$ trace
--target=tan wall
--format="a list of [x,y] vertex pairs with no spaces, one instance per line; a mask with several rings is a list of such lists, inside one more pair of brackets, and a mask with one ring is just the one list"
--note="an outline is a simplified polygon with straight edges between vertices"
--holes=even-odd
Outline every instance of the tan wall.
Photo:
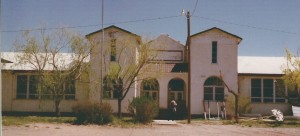
[[[291,105],[290,105],[287,103],[266,103],[261,103],[255,102],[251,104],[252,109],[252,113],[255,114],[269,115],[273,114],[271,112],[272,109],[277,109],[282,111],[284,115],[291,115],[292,111],[291,110]],[[244,97],[251,98],[251,79],[254,78],[263,78],[274,79],[278,79],[282,76],[256,76],[252,75],[254,76],[239,76],[239,91],[240,97]]]
[[[117,58],[120,58],[120,64],[123,68],[124,67],[129,64],[134,63],[132,62],[127,62],[133,60],[128,58],[129,57],[135,57],[137,43],[138,37],[128,33],[116,28],[112,27],[113,28],[105,29],[104,40],[103,42],[104,46],[102,46],[102,57],[101,55],[102,33],[103,32],[99,32],[89,36],[89,40],[94,42],[96,45],[92,52],[90,60],[91,65],[90,80],[91,91],[89,96],[90,101],[99,102],[100,100],[101,94],[100,96],[101,89],[100,84],[101,86],[101,68],[102,70],[102,77],[104,77],[109,70],[110,69],[110,65],[114,64],[114,62],[110,63],[110,50],[111,40],[115,38],[116,40]],[[119,55],[122,50],[124,55],[120,56]],[[123,50],[123,47],[127,47],[127,49]],[[102,63],[101,58],[103,58],[103,62]],[[129,95],[134,96],[131,94],[127,94]]]
[[[192,37],[191,42],[191,75],[191,114],[203,114],[204,110],[203,103],[204,95],[203,91],[204,87],[203,86],[206,79],[213,76],[220,77],[220,70],[222,73],[223,79],[227,84],[231,90],[237,92],[238,87],[237,82],[238,84],[237,77],[237,54],[238,42],[233,38],[224,33],[217,30],[211,30],[211,31],[198,35]],[[212,41],[217,41],[218,45],[217,54],[217,64],[212,64]],[[225,94],[229,94],[226,88],[225,89]]]
[[[8,112],[53,112],[55,108],[54,106],[54,102],[51,100],[44,100],[22,99],[16,99],[17,82],[17,78],[18,73],[10,71],[11,72],[2,72],[2,86],[3,84],[2,93],[2,105],[3,109],[1,110]],[[82,82],[78,81],[76,83],[76,91],[75,100],[64,100],[62,101],[60,106],[61,112],[72,112],[72,107],[78,102],[82,101],[86,101],[88,100],[89,88],[89,84],[85,82],[86,83],[80,83]]]

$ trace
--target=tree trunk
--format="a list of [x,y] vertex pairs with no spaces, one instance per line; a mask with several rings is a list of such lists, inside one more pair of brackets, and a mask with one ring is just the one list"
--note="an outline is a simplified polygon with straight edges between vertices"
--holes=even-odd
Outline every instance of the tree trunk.
[[122,116],[121,105],[122,99],[118,99],[118,117],[121,118]]
[[57,117],[60,117],[61,115],[59,106],[61,101],[59,100],[55,100],[55,113]]
[[234,94],[235,100],[235,119],[236,123],[239,123],[239,119],[238,106],[238,95]]

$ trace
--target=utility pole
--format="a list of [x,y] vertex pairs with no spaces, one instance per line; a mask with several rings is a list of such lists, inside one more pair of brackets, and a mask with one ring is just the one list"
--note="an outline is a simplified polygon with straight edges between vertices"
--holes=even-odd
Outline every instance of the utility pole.
[[188,110],[187,121],[189,125],[191,122],[191,61],[190,44],[191,40],[190,39],[190,13],[188,10],[186,14],[185,14],[183,9],[181,14],[186,16],[187,18],[187,34],[186,51],[187,55],[188,71]]
[[2,61],[1,63],[2,55],[1,49],[2,47],[2,3],[1,3],[2,1],[0,0],[0,112],[1,110],[0,115],[0,124],[1,122],[0,126],[1,132],[0,130],[0,135],[2,135]]
[[100,6],[102,6],[101,10],[102,8],[101,15],[101,22],[102,36],[100,50],[100,64],[101,62],[100,67],[100,89],[101,87],[100,96],[100,102],[102,102],[103,96],[103,54],[104,38],[104,25],[103,27],[104,19],[104,0],[102,0],[102,5]]

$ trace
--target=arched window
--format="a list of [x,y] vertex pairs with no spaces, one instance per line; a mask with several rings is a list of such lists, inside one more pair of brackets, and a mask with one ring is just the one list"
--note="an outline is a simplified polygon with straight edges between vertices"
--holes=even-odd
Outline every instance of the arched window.
[[168,85],[169,99],[170,100],[174,100],[179,101],[184,100],[184,81],[181,79],[174,79],[170,80],[170,81]]
[[143,92],[142,92],[144,96],[150,97],[154,100],[158,100],[159,89],[159,85],[157,80],[152,78],[153,79],[147,79],[142,81],[142,88]]
[[123,82],[119,77],[119,79],[108,77],[110,76],[105,76],[104,80],[103,81],[103,98],[112,99],[117,99],[121,97],[122,97],[123,89]]
[[211,77],[207,79],[204,84],[204,100],[221,101],[225,100],[224,99],[224,88],[222,80],[217,77]]

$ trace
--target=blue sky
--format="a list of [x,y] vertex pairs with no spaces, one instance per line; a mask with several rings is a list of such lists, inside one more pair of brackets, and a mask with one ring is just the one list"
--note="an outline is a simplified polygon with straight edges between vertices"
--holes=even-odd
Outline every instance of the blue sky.
[[[288,48],[295,53],[300,46],[300,1],[298,0],[199,0],[196,7],[197,0],[104,0],[104,26],[115,25],[142,36],[155,38],[160,34],[168,34],[173,38],[184,44],[186,39],[187,32],[186,23],[186,17],[180,15],[182,9],[189,10],[194,13],[191,19],[191,35],[213,27],[217,27],[244,38],[239,47],[239,56],[285,56],[284,48]],[[22,31],[18,30],[31,29],[35,29],[42,26],[49,28],[83,26],[73,28],[85,35],[94,31],[101,29],[101,0],[2,0],[1,7],[2,33],[2,45],[1,50],[8,51],[12,50],[13,43],[16,39],[21,37]]]

